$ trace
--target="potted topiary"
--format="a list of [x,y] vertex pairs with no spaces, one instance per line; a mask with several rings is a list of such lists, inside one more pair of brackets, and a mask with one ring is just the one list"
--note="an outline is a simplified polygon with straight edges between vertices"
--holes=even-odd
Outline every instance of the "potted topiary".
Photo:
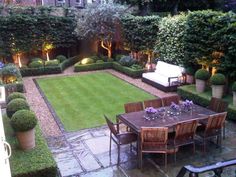
[[236,106],[236,81],[235,81],[232,86],[233,96],[233,105]]
[[203,69],[198,69],[200,70],[197,70],[195,74],[196,84],[196,91],[200,93],[204,92],[206,87],[206,81],[209,79],[210,75],[210,74],[207,70]]
[[26,100],[26,99],[23,93],[18,92],[14,92],[10,94],[7,98],[7,104],[14,99],[18,98],[22,98],[22,99]]
[[186,83],[189,84],[193,84],[194,82],[194,74],[195,72],[193,68],[192,67],[188,67],[185,69],[186,77]]
[[210,79],[210,80],[212,87],[212,97],[219,98],[221,99],[223,97],[224,87],[226,79],[224,75],[220,73],[218,73],[213,75],[212,75]]
[[35,133],[34,129],[37,123],[37,119],[34,113],[34,112],[27,110],[20,110],[16,112],[15,112],[12,117],[11,120],[11,125],[13,129],[16,133],[17,138],[21,149],[25,150],[29,150],[34,148],[35,146]]
[[16,111],[24,109],[29,110],[30,108],[28,104],[24,99],[20,98],[17,98],[12,100],[7,104],[6,111],[7,115],[10,119],[12,116]]

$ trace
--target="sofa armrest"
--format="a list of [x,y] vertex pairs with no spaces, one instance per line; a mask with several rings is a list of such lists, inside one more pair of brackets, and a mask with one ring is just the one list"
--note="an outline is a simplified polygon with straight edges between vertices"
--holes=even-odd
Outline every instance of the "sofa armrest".
[[178,79],[180,77],[176,76],[174,77],[168,77],[168,82],[170,87],[171,85],[171,80],[174,79]]

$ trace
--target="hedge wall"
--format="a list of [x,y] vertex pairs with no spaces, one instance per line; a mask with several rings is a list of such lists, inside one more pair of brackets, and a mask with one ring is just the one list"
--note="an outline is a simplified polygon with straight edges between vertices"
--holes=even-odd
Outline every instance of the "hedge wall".
[[14,177],[56,177],[57,175],[57,168],[55,160],[54,160],[45,140],[38,125],[37,125],[35,130],[36,146],[33,150],[29,151],[23,151],[18,148],[18,143],[13,131],[10,125],[10,120],[7,116],[3,116],[3,119],[6,137],[7,141],[11,144],[12,151],[12,155],[10,159],[10,163],[12,175]]
[[113,64],[112,62],[106,62],[102,63],[96,63],[84,65],[75,65],[74,70],[74,72],[86,71],[97,70],[108,69],[112,68]]
[[[180,95],[182,99],[186,99],[191,100],[195,103],[205,107],[209,105],[211,98],[211,92],[209,91],[202,93],[200,93],[200,94],[196,92],[195,85],[188,85],[186,86],[178,87],[177,93]],[[224,100],[230,103],[227,112],[228,112],[227,117],[228,119],[232,120],[236,120],[236,107],[232,105],[231,100],[229,97],[225,97]]]
[[33,76],[49,74],[55,74],[62,73],[62,71],[63,71],[68,67],[74,65],[79,59],[79,57],[77,56],[70,58],[64,61],[57,66],[46,66],[38,68],[20,68],[21,75],[24,77],[27,76]]

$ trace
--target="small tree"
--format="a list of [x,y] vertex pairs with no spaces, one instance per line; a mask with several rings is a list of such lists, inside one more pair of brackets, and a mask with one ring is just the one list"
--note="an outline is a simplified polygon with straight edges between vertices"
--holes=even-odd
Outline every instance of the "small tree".
[[107,55],[110,59],[112,55],[112,42],[113,42],[115,38],[115,34],[117,33],[117,26],[120,22],[120,18],[126,11],[125,6],[110,3],[108,4],[104,4],[88,6],[87,8],[80,11],[77,15],[77,25],[76,32],[79,39],[98,40],[100,43],[102,48],[103,48],[107,51]]

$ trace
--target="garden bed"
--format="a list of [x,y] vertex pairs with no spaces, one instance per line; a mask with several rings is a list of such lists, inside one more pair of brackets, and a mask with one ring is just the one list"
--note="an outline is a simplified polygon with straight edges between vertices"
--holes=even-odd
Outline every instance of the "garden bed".
[[41,79],[37,79],[37,82],[43,94],[43,97],[46,97],[56,114],[62,123],[66,131],[74,131],[82,129],[100,126],[106,124],[103,115],[105,114],[109,117],[115,122],[115,116],[120,113],[124,113],[124,104],[128,102],[133,102],[156,98],[154,96],[122,80],[108,73],[104,72],[95,72],[97,73],[92,73],[74,76],[47,78]]
[[[184,86],[178,87],[177,93],[178,92],[179,96],[180,95],[182,99],[187,99],[191,100],[195,103],[205,107],[209,105],[211,98],[211,89],[208,89],[206,92],[202,93],[197,93],[195,87],[195,85],[188,85]],[[228,95],[227,95],[222,99],[229,103],[227,118],[232,120],[236,120],[236,107],[232,105],[232,96]]]
[[5,131],[6,138],[9,143],[10,143],[12,150],[12,157],[11,155],[10,160],[11,172],[13,177],[56,177],[57,175],[57,169],[56,162],[55,162],[49,149],[44,138],[43,137],[40,129],[39,126],[36,126],[36,146],[33,150],[27,151],[23,151],[19,149],[16,137],[15,136],[14,132],[11,127],[10,124],[9,118],[7,116],[3,116],[3,120]]
[[123,66],[117,62],[106,62],[102,63],[97,63],[82,65],[75,65],[74,72],[88,71],[95,70],[109,69],[113,69],[120,72],[125,74],[133,78],[138,78],[142,77],[142,73],[146,72],[145,71],[145,69],[133,69],[129,67]]

